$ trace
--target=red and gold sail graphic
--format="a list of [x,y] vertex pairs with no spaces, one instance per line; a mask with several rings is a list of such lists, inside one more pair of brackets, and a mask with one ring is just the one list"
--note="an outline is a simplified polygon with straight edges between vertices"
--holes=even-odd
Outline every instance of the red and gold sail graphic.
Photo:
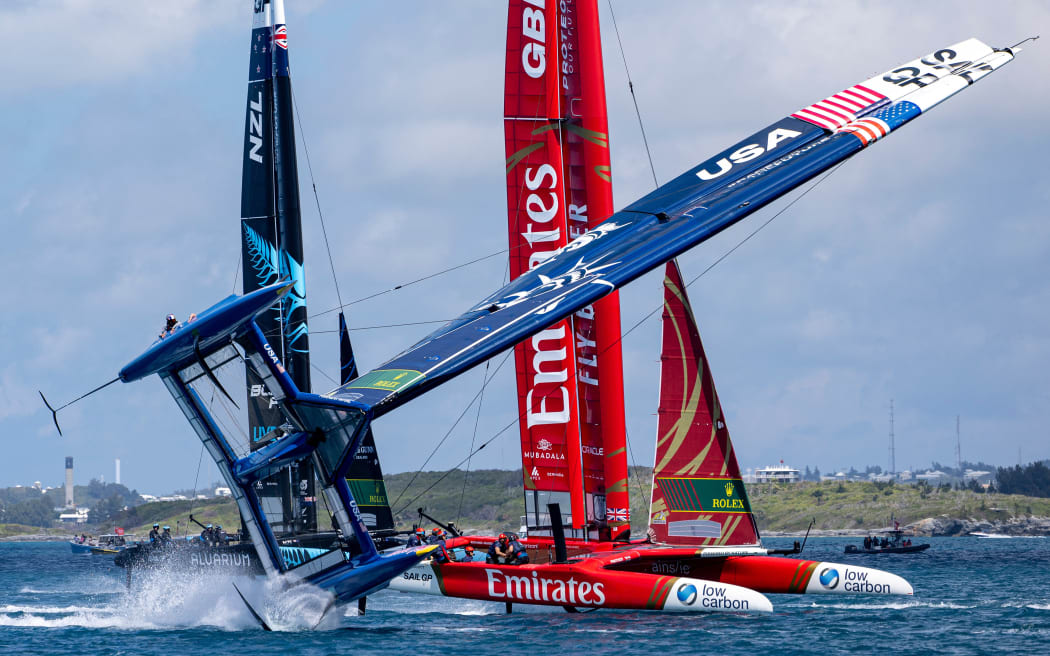
[[[512,0],[509,11],[506,68],[505,118],[511,278],[539,265],[551,253],[612,214],[612,206],[606,114],[596,1]],[[613,536],[622,535],[629,522],[618,299],[614,295],[545,330],[516,348],[523,472],[529,512],[529,491],[569,493],[573,528],[603,525],[609,516]]]
[[667,264],[665,275],[659,418],[650,512],[650,526],[659,542],[681,545],[732,546],[759,544],[758,533],[698,330],[677,263],[673,260]]

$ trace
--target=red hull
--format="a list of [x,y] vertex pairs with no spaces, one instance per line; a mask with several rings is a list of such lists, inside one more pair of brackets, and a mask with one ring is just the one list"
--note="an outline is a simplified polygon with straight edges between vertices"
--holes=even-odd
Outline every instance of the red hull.
[[420,565],[392,581],[390,587],[395,590],[487,601],[555,606],[679,612],[734,611],[770,612],[773,605],[759,592],[731,584],[676,575],[654,575],[647,571],[636,571],[622,566],[640,557],[639,550],[629,548],[622,551],[593,554],[591,558],[580,558],[567,563],[545,563],[516,566],[494,565],[477,562]]
[[[690,547],[677,547],[640,542],[625,543],[567,540],[566,546],[569,557],[591,554],[610,556],[593,559],[596,566],[607,575],[617,572],[629,572],[647,575],[687,577],[741,586],[765,593],[804,593],[820,562],[786,557],[757,555],[717,557],[701,557],[701,549]],[[534,537],[521,540],[533,565],[543,565],[553,561],[554,547],[552,538]],[[447,541],[449,548],[471,544],[481,553],[485,553],[492,542],[492,537],[466,536]],[[458,574],[458,568],[446,576],[446,582],[459,576],[471,577],[470,573]],[[448,595],[482,599],[488,596],[464,595],[449,591]],[[454,581],[448,590],[460,590]]]

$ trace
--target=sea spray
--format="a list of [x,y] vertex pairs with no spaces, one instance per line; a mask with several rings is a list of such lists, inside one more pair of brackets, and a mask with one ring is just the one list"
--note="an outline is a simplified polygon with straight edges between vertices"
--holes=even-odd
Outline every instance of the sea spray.
[[233,588],[234,577],[218,576],[211,572],[189,572],[163,567],[137,573],[132,585],[125,595],[115,604],[117,612],[121,614],[134,626],[157,628],[169,628],[195,626],[210,626],[226,630],[236,630],[254,626],[254,621]]

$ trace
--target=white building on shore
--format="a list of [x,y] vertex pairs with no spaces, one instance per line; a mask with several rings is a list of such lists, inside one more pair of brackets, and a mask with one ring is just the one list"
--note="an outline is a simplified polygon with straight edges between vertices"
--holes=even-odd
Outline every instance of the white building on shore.
[[780,465],[769,466],[762,468],[755,469],[753,476],[756,483],[770,483],[774,482],[797,483],[801,481],[801,475],[800,470],[787,466],[781,461]]

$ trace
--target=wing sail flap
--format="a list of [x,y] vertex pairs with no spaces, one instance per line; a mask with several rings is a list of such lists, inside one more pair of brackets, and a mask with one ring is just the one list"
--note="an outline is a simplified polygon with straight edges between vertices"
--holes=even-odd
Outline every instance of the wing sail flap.
[[704,546],[751,546],[759,544],[758,532],[698,329],[677,262],[667,262],[665,273],[659,416],[650,511],[650,526],[658,542],[679,545]]

